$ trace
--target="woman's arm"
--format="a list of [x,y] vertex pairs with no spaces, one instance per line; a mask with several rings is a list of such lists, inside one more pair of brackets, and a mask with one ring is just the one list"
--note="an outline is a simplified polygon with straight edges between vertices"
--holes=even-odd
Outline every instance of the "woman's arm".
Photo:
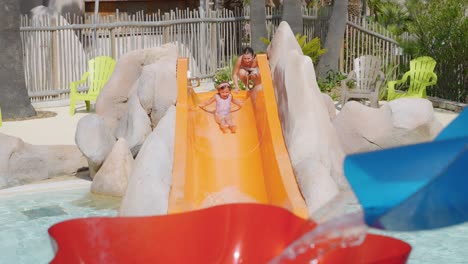
[[235,65],[233,71],[232,77],[234,85],[234,91],[239,91],[240,89],[238,83],[239,76],[238,75],[240,68],[242,60],[242,56],[243,55],[239,56]]
[[251,73],[250,76],[253,78],[258,78],[260,75],[258,62],[256,54],[253,60],[254,61],[252,65],[253,68],[256,68],[256,70]]

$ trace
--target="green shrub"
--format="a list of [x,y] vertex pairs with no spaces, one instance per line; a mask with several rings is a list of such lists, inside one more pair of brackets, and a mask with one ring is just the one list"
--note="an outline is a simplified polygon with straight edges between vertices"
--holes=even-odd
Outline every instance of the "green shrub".
[[[228,82],[233,87],[233,83],[232,76],[235,64],[237,62],[238,56],[234,56],[231,60],[229,65],[223,68],[217,69],[213,77],[213,81],[215,85],[215,87],[221,83],[224,82]],[[245,87],[242,81],[239,80],[238,84],[240,89],[245,90]]]
[[[339,86],[342,80],[346,79],[347,76],[339,72],[335,71],[329,70],[326,77],[324,78],[318,78],[317,82],[321,92],[327,93],[333,91],[331,90],[337,86]],[[354,87],[353,83],[348,83],[350,87]]]
[[[404,1],[386,0],[369,0],[368,5],[373,15],[373,19],[398,36],[398,44],[403,47],[404,53],[414,58],[422,56],[429,56],[435,59],[437,63],[435,71],[438,76],[438,81],[436,85],[428,88],[428,95],[461,102],[468,102],[468,68],[467,64],[468,52],[468,21],[467,16],[468,0],[408,0]],[[408,65],[400,65],[400,72],[405,72]],[[409,32],[410,39],[402,38]]]
[[297,34],[296,39],[304,54],[305,55],[310,57],[315,64],[318,61],[319,57],[327,52],[327,49],[323,49],[321,48],[320,39],[317,37],[313,39],[308,42],[306,42],[307,36],[303,35]]
[[[323,49],[321,48],[320,39],[317,37],[307,42],[307,37],[306,35],[296,34],[296,36],[295,37],[298,43],[302,50],[303,54],[311,58],[312,62],[315,63],[318,61],[319,57],[327,52],[327,49]],[[261,40],[267,45],[268,45],[272,42],[271,41],[265,38],[261,38]]]
[[427,88],[428,95],[435,96],[456,101],[463,102],[468,99],[468,69],[467,63],[468,53],[468,20],[466,15],[468,4],[468,0],[408,0],[406,4],[411,20],[408,26],[409,31],[412,35],[413,39],[409,41],[400,41],[401,46],[404,48],[405,53],[409,54],[414,58],[421,56],[429,56],[435,59],[437,63],[435,71],[438,76],[438,80],[437,85]]
[[390,81],[399,79],[396,74],[399,67],[399,64],[394,65],[390,64],[384,72],[383,70],[384,76],[385,74],[385,79],[381,84],[379,91],[379,100],[386,98],[387,94],[388,86],[388,82]]

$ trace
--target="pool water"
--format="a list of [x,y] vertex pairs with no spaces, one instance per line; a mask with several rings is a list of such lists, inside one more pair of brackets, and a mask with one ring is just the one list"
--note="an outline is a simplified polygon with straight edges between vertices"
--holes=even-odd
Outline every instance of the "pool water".
[[[101,216],[116,216],[121,199],[106,196],[94,195],[89,193],[89,184],[66,190],[57,190],[5,196],[0,195],[0,264],[15,263],[21,264],[38,263],[47,263],[51,261],[54,255],[47,229],[55,223],[74,218]],[[468,264],[468,222],[463,224],[437,230],[414,232],[390,232],[371,229],[371,233],[383,234],[403,240],[410,244],[413,248],[408,263],[413,264],[431,264],[436,263],[459,264]]]
[[58,190],[36,193],[11,195],[6,197],[0,197],[0,264],[15,263],[20,264],[25,263],[49,263],[54,257],[50,239],[47,231],[49,227],[56,223],[66,220],[74,218],[98,216],[115,216],[118,214],[117,210],[121,199],[106,196],[94,195],[89,192],[89,185],[77,188],[64,190]]
[[[438,264],[442,263],[449,264],[468,264],[468,222],[448,227],[430,230],[411,232],[406,232],[384,231],[378,229],[370,228],[369,231],[371,233],[389,236],[398,239],[402,240],[411,245],[412,249],[407,264]],[[350,213],[362,209],[360,205],[355,198],[349,197],[346,199],[345,212]]]
[[433,264],[437,263],[456,264],[468,264],[468,221],[462,224],[449,227],[426,231],[408,232],[390,232],[371,229],[370,232],[389,236],[400,239],[408,243],[413,247],[409,259],[408,264]]

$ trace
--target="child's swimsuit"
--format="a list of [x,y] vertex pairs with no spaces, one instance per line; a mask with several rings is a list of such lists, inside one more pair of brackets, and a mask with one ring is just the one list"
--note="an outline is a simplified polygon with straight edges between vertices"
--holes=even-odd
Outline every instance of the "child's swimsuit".
[[231,104],[232,99],[232,95],[230,94],[227,99],[222,99],[219,94],[216,94],[216,114],[217,114],[221,116],[226,116],[230,114]]

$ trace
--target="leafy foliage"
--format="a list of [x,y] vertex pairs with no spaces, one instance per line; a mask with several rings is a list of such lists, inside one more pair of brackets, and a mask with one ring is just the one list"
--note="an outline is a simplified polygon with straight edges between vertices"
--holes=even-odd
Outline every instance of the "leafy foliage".
[[340,82],[346,78],[346,75],[339,73],[341,72],[331,71],[331,70],[327,72],[327,76],[324,78],[319,78],[318,81],[318,85],[321,91],[324,92],[329,92],[338,85],[340,84]]
[[[438,82],[436,86],[430,87],[427,91],[429,95],[462,102],[468,102],[468,68],[467,64],[468,52],[468,21],[467,17],[468,5],[468,0],[407,0],[402,4],[394,0],[368,0],[368,5],[371,11],[372,18],[398,36],[406,32],[411,36],[410,40],[399,37],[398,41],[404,52],[414,58],[422,56],[429,56],[437,60],[436,72],[438,76]],[[400,68],[406,66],[400,64]]]
[[396,74],[399,67],[399,65],[398,64],[392,65],[390,64],[387,68],[385,72],[384,70],[385,79],[382,83],[379,89],[379,100],[386,98],[387,94],[388,86],[388,82],[392,80],[396,80],[397,79]]
[[[307,35],[297,34],[296,35],[295,37],[298,43],[302,50],[303,54],[311,58],[311,60],[315,63],[318,61],[319,57],[327,52],[327,49],[323,49],[321,48],[320,39],[317,37],[307,42]],[[269,45],[271,41],[265,38],[261,38],[262,41],[267,45]]]
[[231,84],[233,83],[232,78],[232,70],[228,65],[227,67],[221,68],[216,71],[213,77],[213,81],[215,85],[216,86],[223,82],[228,82]]
[[[337,95],[333,93],[334,88],[338,86],[340,86],[341,81],[345,79],[346,79],[346,75],[343,74],[337,71],[331,71],[331,70],[327,72],[327,76],[324,78],[319,78],[317,81],[319,87],[322,93],[332,93],[332,94],[331,95],[332,99],[336,99]],[[351,87],[354,85],[350,82],[348,85]]]
[[377,21],[381,25],[387,29],[394,34],[398,36],[402,34],[407,31],[407,26],[410,20],[410,17],[406,8],[399,2],[395,0],[370,0],[368,4],[372,14],[371,20]]
[[438,82],[436,87],[432,87],[428,89],[428,94],[452,100],[466,102],[468,98],[468,67],[467,63],[468,53],[468,20],[465,13],[468,9],[468,0],[408,0],[406,4],[411,20],[408,24],[408,30],[415,37],[409,41],[400,41],[400,43],[406,53],[414,57],[425,56],[430,56],[437,61],[436,72],[438,76]]
[[317,62],[319,57],[327,52],[327,49],[323,49],[321,48],[320,39],[317,37],[313,39],[308,42],[306,41],[307,37],[308,36],[297,34],[295,37],[304,54],[305,55],[310,57],[315,64]]
[[[215,87],[221,83],[224,82],[228,82],[232,87],[233,83],[232,76],[235,64],[236,64],[238,57],[239,56],[233,56],[228,66],[218,69],[215,73],[213,77],[213,81],[215,85]],[[245,90],[245,87],[242,81],[239,81],[238,84],[240,89]]]

